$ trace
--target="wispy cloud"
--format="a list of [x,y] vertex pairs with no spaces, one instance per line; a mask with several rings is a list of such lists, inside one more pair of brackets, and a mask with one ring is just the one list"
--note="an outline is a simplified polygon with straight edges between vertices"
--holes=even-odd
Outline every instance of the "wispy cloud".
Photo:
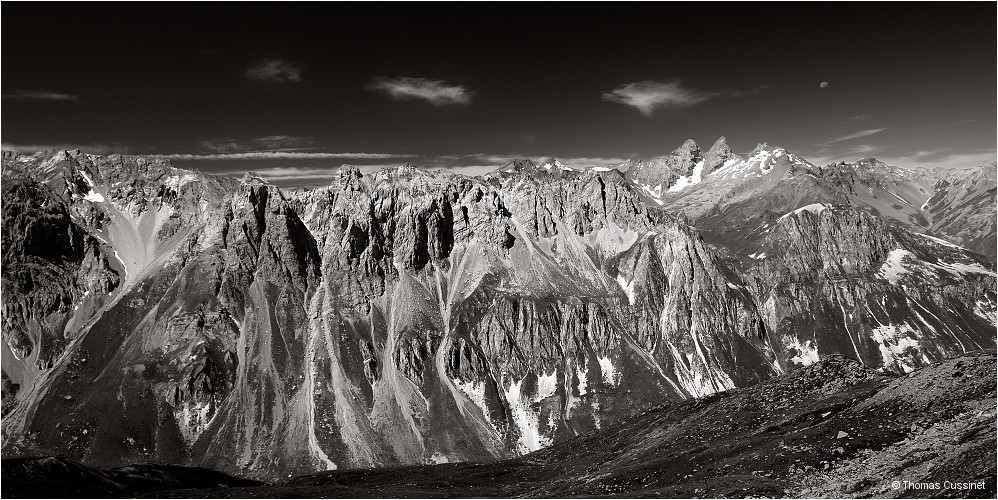
[[408,158],[414,155],[379,153],[335,153],[313,152],[273,151],[254,151],[252,152],[197,154],[168,154],[150,155],[161,158],[179,160],[213,161],[220,160],[258,160],[281,159],[375,159]]
[[[465,155],[445,155],[422,159],[421,163],[428,168],[442,168],[450,170],[470,168],[490,170],[507,164],[513,161],[527,159],[538,165],[554,158],[550,156],[538,157],[533,155],[521,154],[490,154],[480,153]],[[626,162],[627,158],[609,157],[560,157],[556,159],[565,166],[581,170],[597,166],[609,166]]]
[[571,157],[563,158],[559,157],[558,161],[567,166],[581,170],[584,169],[598,166],[605,167],[611,166],[626,162],[627,158],[605,157]]
[[625,84],[602,94],[602,99],[634,107],[646,115],[650,115],[656,108],[665,107],[671,107],[675,108],[693,106],[713,97],[717,94],[687,87],[678,80],[667,82],[658,82],[650,80]]
[[203,150],[213,153],[228,153],[266,150],[271,151],[291,151],[305,149],[314,142],[309,138],[286,135],[273,135],[245,140],[233,138],[203,140],[198,143]]
[[11,89],[2,91],[2,99],[7,100],[37,100],[66,101],[81,102],[80,97],[75,95],[44,90],[27,90]]
[[[343,164],[339,166],[327,167],[289,167],[285,166],[252,170],[257,174],[271,182],[286,181],[301,181],[309,179],[330,179],[336,176],[342,167],[354,166],[349,164]],[[357,165],[365,174],[384,168],[394,168],[403,163],[396,164],[362,165]],[[243,169],[234,169],[217,172],[220,176],[242,177],[249,170]]]
[[829,152],[829,148],[824,148],[813,154],[803,154],[804,158],[816,165],[826,165],[842,161],[851,162],[864,157],[870,156],[870,153],[874,153],[879,149],[873,146],[864,144],[855,146],[845,150],[840,150]]
[[50,150],[61,151],[70,151],[78,149],[85,153],[98,155],[115,154],[126,154],[130,151],[127,146],[117,143],[60,143],[38,144],[14,144],[4,143],[0,146],[3,150],[14,151],[21,153],[31,153]]
[[928,130],[944,128],[959,126],[977,122],[977,120],[971,119],[958,121],[925,126],[914,129],[915,130]]
[[955,169],[977,167],[996,160],[998,156],[998,149],[984,149],[954,153],[950,153],[948,148],[938,150],[920,151],[904,156],[885,156],[877,158],[888,164],[908,168],[924,168]]
[[884,128],[868,129],[862,130],[843,136],[831,139],[825,142],[824,144],[829,144],[861,138],[870,136],[881,132],[888,129],[886,127]]
[[440,169],[457,174],[469,176],[479,176],[495,170],[502,165],[463,165],[465,166],[445,167],[441,167]]
[[425,100],[436,106],[441,106],[455,104],[461,104],[465,105],[470,103],[473,92],[461,85],[452,85],[445,81],[422,78],[400,77],[396,78],[376,77],[367,84],[366,89],[383,93],[397,100],[416,99]]
[[670,81],[662,82],[650,80],[625,84],[602,94],[602,99],[608,101],[635,107],[645,115],[651,115],[657,108],[677,108],[693,106],[714,98],[737,98],[760,93],[770,86],[762,85],[746,90],[707,91],[685,86],[680,79]]
[[263,59],[247,69],[245,75],[252,80],[274,82],[278,83],[289,82],[302,82],[301,74],[303,69],[301,65],[283,60],[279,59]]

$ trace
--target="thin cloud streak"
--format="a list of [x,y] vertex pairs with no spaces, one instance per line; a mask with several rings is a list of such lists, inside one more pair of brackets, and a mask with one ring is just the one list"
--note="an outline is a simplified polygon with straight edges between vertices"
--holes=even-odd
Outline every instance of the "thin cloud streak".
[[293,82],[302,82],[301,74],[303,69],[301,65],[279,59],[263,59],[247,69],[245,76],[252,80],[272,82],[276,83]]
[[40,100],[63,101],[81,102],[80,97],[75,95],[44,90],[22,90],[12,89],[2,91],[2,99],[8,100]]
[[[343,167],[356,167],[366,174],[385,168],[392,168],[402,165],[398,164],[360,165],[344,164],[332,167],[275,167],[251,171],[263,178],[274,182],[313,179],[331,179],[337,176]],[[233,169],[215,173],[219,175],[233,177],[241,177],[251,170],[245,169]]]
[[88,144],[70,143],[42,144],[11,144],[5,143],[0,146],[3,150],[14,151],[20,153],[34,153],[44,151],[68,151],[79,150],[84,153],[99,155],[118,154],[128,154],[129,148],[125,145],[113,143],[109,144],[103,143],[92,143]]
[[311,152],[271,151],[258,151],[254,152],[198,154],[169,154],[149,155],[159,158],[178,160],[211,161],[224,160],[249,160],[294,159],[374,159],[407,158],[415,156],[404,154],[372,153],[333,153]]
[[832,139],[823,144],[833,144],[833,143],[851,140],[870,136],[881,132],[888,129],[885,126],[884,128],[868,129],[858,131],[854,133]]
[[386,94],[396,100],[422,99],[436,106],[444,106],[454,104],[466,105],[470,103],[473,92],[461,85],[452,85],[445,81],[422,78],[402,77],[395,78],[375,77],[366,85],[366,89]]
[[527,154],[491,154],[479,153],[466,155],[443,155],[424,158],[423,162],[427,168],[441,168],[449,170],[460,168],[492,169],[503,166],[513,161],[528,160],[537,165],[556,159],[564,165],[578,170],[582,170],[597,166],[607,167],[626,162],[627,158],[607,157],[560,157],[545,156],[541,157]]
[[581,170],[594,167],[611,167],[629,161],[625,158],[610,158],[576,157],[560,158],[559,156],[558,161],[569,167]]
[[832,154],[826,153],[827,148],[814,154],[802,154],[803,157],[815,165],[826,165],[843,161],[852,162],[871,155],[867,154],[877,151],[876,147],[869,145],[859,145],[848,150],[842,151]]
[[265,150],[270,151],[291,151],[304,149],[314,142],[309,138],[284,135],[273,135],[245,140],[231,138],[204,140],[199,142],[201,148],[211,153],[231,153],[257,151]]
[[978,167],[995,161],[998,156],[998,150],[992,149],[984,149],[977,151],[945,154],[946,150],[928,151],[921,151],[909,156],[887,156],[877,158],[888,164],[906,168],[932,168],[949,170]]

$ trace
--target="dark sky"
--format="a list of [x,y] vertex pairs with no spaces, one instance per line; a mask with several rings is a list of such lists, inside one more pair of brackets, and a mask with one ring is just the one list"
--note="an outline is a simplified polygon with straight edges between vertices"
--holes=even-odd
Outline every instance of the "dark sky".
[[267,170],[290,179],[342,164],[397,164],[407,161],[429,167],[497,164],[510,157],[559,158],[579,164],[664,155],[690,137],[706,148],[723,134],[736,152],[747,152],[763,141],[796,151],[816,163],[873,156],[904,166],[980,164],[996,156],[996,4],[906,3],[738,3],[552,3],[474,4],[304,3],[60,4],[2,3],[3,148],[79,147],[94,153],[174,154],[179,163],[213,171]]

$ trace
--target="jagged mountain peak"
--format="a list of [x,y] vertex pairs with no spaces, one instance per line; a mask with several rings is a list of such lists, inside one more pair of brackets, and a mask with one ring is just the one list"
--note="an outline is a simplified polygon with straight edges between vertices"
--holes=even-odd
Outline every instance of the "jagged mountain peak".
[[265,178],[256,172],[254,171],[249,171],[241,178],[240,183],[246,185],[270,185],[270,182]]
[[723,147],[727,147],[726,136],[721,135],[715,142],[714,142],[711,148],[712,149]]
[[750,154],[750,156],[760,152],[763,151],[769,151],[770,149],[770,145],[766,142],[761,142],[757,144],[757,145]]
[[699,155],[700,149],[699,145],[692,139],[687,139],[680,147],[673,151],[673,154],[680,153],[687,153],[691,154],[695,156]]
[[557,169],[567,171],[573,171],[577,170],[565,165],[556,158],[551,158],[542,163],[543,164],[539,167],[549,171]]
[[494,172],[500,174],[525,174],[537,178],[557,178],[574,177],[581,173],[579,170],[569,167],[556,158],[550,158],[537,165],[529,160],[517,160],[509,163]]
[[509,173],[536,170],[536,167],[532,161],[528,159],[522,159],[520,160],[514,160],[506,164],[498,170],[501,172],[505,172]]
[[730,160],[737,159],[741,159],[732,152],[723,135],[716,140],[708,151],[703,155],[704,167],[705,171],[709,173],[721,167]]

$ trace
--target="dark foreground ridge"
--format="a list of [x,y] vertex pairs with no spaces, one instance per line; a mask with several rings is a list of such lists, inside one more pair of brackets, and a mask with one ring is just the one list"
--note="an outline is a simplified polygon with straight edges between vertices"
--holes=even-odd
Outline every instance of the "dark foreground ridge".
[[189,490],[193,488],[248,487],[263,485],[258,481],[238,478],[205,468],[170,465],[144,464],[107,469],[99,469],[87,466],[75,461],[56,457],[41,457],[37,458],[14,458],[2,460],[2,498],[101,498],[134,497],[155,491],[182,488]]
[[114,496],[259,498],[328,497],[384,498],[621,496],[626,497],[931,497],[994,498],[996,494],[996,352],[981,351],[938,362],[899,378],[877,373],[839,355],[752,387],[724,392],[702,399],[663,405],[605,428],[516,459],[492,463],[462,463],[382,469],[333,471],[306,475],[271,484],[240,480],[204,469],[167,466],[139,466],[101,471],[53,458],[3,460],[3,497]]

